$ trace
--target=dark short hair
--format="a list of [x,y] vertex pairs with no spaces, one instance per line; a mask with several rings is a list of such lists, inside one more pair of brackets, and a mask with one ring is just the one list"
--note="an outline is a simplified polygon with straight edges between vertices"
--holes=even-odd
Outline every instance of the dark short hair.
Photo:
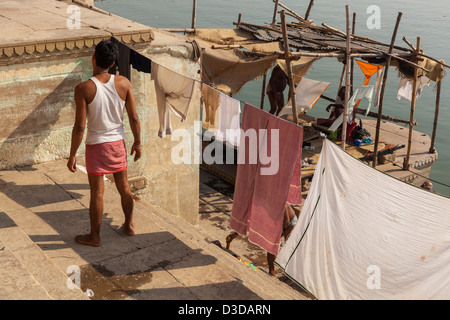
[[109,68],[113,62],[115,62],[118,58],[118,46],[110,40],[102,40],[102,41],[98,43],[95,49],[95,58],[97,66],[98,66],[105,69]]

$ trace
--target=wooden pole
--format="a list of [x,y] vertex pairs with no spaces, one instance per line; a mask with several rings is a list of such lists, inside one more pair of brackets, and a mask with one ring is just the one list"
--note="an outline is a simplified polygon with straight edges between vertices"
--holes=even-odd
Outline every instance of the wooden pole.
[[262,90],[261,94],[261,98],[260,109],[263,109],[264,108],[264,104],[265,92],[266,86],[267,70],[264,74],[263,79]]
[[350,6],[346,5],[346,27],[347,31],[346,48],[346,69],[345,94],[344,107],[342,127],[341,136],[341,145],[343,150],[345,150],[346,144],[347,127],[348,115],[348,104],[350,96],[350,92],[351,70],[351,55],[350,57],[351,50],[350,45],[351,29],[349,7]]
[[276,19],[278,7],[278,4],[279,0],[274,0],[275,4],[274,6],[274,10],[272,24],[273,26],[276,22]]
[[435,141],[436,137],[438,120],[439,114],[440,101],[441,85],[441,81],[443,80],[438,80],[437,85],[436,102],[435,117],[434,119],[432,137],[431,144],[429,152],[432,153],[436,152],[435,147]]
[[194,29],[195,29],[196,25],[196,12],[197,4],[197,0],[193,0],[193,6],[192,17],[192,21],[191,28]]
[[288,12],[292,14],[292,16],[299,20],[300,21],[304,21],[308,22],[306,20],[295,12],[294,11],[283,4],[277,1],[279,6],[280,6]]
[[314,4],[314,0],[310,0],[310,2],[305,15],[305,20],[308,20],[311,10]]
[[238,17],[237,28],[239,28],[241,22],[242,14],[243,13],[239,13]]
[[282,29],[283,37],[284,48],[285,58],[288,74],[288,79],[290,88],[290,92],[292,107],[292,112],[294,120],[294,123],[298,124],[298,120],[296,104],[295,93],[295,88],[293,78],[291,62],[290,55],[288,39],[286,24],[285,17],[285,12],[283,9],[280,13]]
[[[415,111],[416,97],[417,89],[418,73],[418,69],[414,67],[414,74],[413,87],[411,101],[411,108],[410,115],[409,132],[408,139],[407,152],[406,156],[404,159],[403,170],[409,170],[410,164],[410,160],[412,144],[412,139],[414,124],[413,126]],[[420,53],[420,37],[417,37],[417,42],[416,51]]]
[[373,167],[375,168],[377,164],[378,156],[378,148],[380,132],[380,129],[382,117],[383,105],[384,95],[387,79],[389,67],[391,60],[391,55],[393,50],[398,29],[402,15],[402,12],[399,12],[393,34],[391,40],[389,51],[389,55],[387,56],[385,69],[384,71],[381,90],[380,95],[378,110],[378,115],[376,127],[376,133],[374,149],[373,162]]
[[[351,88],[353,88],[354,82],[354,57],[352,57],[351,60]],[[352,34],[355,34],[356,16],[356,12],[353,13],[352,28]]]

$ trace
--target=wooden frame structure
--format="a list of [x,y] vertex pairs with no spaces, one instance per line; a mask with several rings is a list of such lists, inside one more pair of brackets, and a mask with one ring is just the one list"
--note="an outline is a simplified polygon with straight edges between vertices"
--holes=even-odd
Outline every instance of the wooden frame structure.
[[[346,32],[339,30],[324,23],[320,26],[315,25],[313,21],[309,19],[315,0],[310,0],[304,18],[278,0],[272,0],[274,4],[273,18],[270,25],[256,25],[243,22],[241,13],[239,13],[238,22],[233,24],[239,29],[252,33],[262,42],[269,42],[278,41],[283,43],[284,51],[269,53],[247,52],[247,54],[257,56],[278,55],[278,59],[285,59],[287,67],[294,122],[298,123],[297,113],[295,101],[295,84],[293,80],[291,62],[304,57],[314,57],[318,58],[331,57],[345,61],[341,78],[340,87],[345,82],[345,92],[344,115],[343,123],[347,123],[348,104],[351,88],[353,84],[353,73],[354,57],[385,66],[381,86],[378,113],[369,112],[368,116],[377,118],[374,152],[372,166],[377,167],[380,128],[382,120],[404,123],[409,125],[409,135],[407,153],[403,166],[404,170],[408,170],[411,150],[413,128],[418,125],[414,120],[415,100],[412,98],[410,120],[397,119],[382,114],[385,89],[390,65],[392,61],[400,62],[415,71],[410,76],[416,84],[419,71],[431,72],[418,62],[428,59],[439,64],[444,68],[450,68],[450,66],[441,61],[426,55],[420,50],[420,38],[415,48],[404,36],[403,39],[409,48],[394,46],[401,18],[402,12],[398,13],[397,19],[390,44],[386,44],[372,39],[355,35],[356,12],[351,22],[349,6],[346,6]],[[436,103],[431,142],[430,152],[434,154],[440,104],[440,98],[442,79],[436,80],[437,86]],[[192,24],[190,29],[164,29],[173,32],[195,33],[195,28],[197,0],[193,0]],[[264,73],[260,109],[264,107],[264,101],[267,72]],[[213,48],[242,48],[240,44],[232,44],[230,45],[214,45]],[[342,149],[346,148],[346,126],[342,125]],[[286,23],[286,15],[293,18],[297,21],[290,23]],[[329,97],[321,96],[322,98],[332,101]],[[278,14],[281,21],[277,23]]]
[[[378,114],[371,112],[368,116],[376,116],[377,120],[376,132],[373,161],[373,167],[377,166],[379,136],[382,120],[404,123],[409,125],[409,135],[407,153],[404,164],[404,170],[408,170],[411,150],[413,128],[418,124],[414,121],[415,99],[412,98],[410,120],[395,119],[382,114],[383,110],[383,100],[390,64],[395,60],[407,65],[414,70],[413,78],[416,84],[418,71],[431,72],[419,63],[425,58],[431,60],[446,68],[450,67],[443,62],[425,55],[420,49],[420,39],[419,37],[417,47],[412,46],[406,38],[402,39],[408,44],[409,48],[394,46],[402,14],[399,12],[390,44],[385,44],[368,38],[357,36],[355,32],[355,24],[356,16],[354,12],[352,23],[350,17],[349,6],[346,6],[346,32],[334,28],[324,23],[320,26],[315,25],[309,18],[315,0],[311,0],[304,18],[277,0],[272,0],[274,4],[274,13],[271,25],[258,26],[243,22],[240,13],[237,28],[253,33],[264,41],[283,41],[284,52],[272,52],[286,61],[288,73],[291,68],[291,62],[302,57],[333,57],[345,61],[341,82],[345,79],[345,93],[344,118],[343,123],[347,122],[347,110],[351,87],[353,83],[353,62],[355,57],[385,65],[384,69]],[[443,79],[438,79],[437,86],[436,107],[431,146],[429,152],[434,153],[439,110],[441,85]],[[288,74],[292,104],[295,106],[295,98],[292,74]],[[342,125],[342,148],[345,149],[346,126]],[[285,17],[287,15],[299,21],[286,23]],[[293,106],[293,119],[297,121],[297,111]],[[281,22],[275,22],[279,13]],[[261,102],[264,97],[264,87],[261,96]],[[290,50],[295,47],[296,52]],[[279,7],[284,9],[278,12]],[[322,96],[329,101],[329,98]]]

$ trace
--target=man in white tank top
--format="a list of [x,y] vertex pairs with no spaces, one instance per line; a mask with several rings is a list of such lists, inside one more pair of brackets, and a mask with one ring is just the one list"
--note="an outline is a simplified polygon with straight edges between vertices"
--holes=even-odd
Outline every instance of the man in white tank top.
[[70,155],[67,165],[70,171],[76,172],[76,153],[82,142],[87,121],[86,152],[86,166],[90,188],[90,220],[91,230],[90,234],[80,235],[75,238],[78,243],[93,246],[100,246],[100,228],[103,211],[104,174],[113,174],[116,186],[121,196],[122,207],[125,217],[123,228],[125,233],[130,236],[134,235],[133,212],[134,203],[127,178],[127,154],[124,140],[123,117],[126,109],[134,138],[134,142],[131,148],[131,155],[135,154],[134,161],[138,160],[141,156],[140,123],[135,106],[135,102],[130,81],[122,76],[115,76],[108,73],[109,68],[113,66],[118,57],[118,47],[109,40],[103,40],[97,45],[92,60],[94,77],[76,86],[74,96],[76,107],[75,123],[73,128]]

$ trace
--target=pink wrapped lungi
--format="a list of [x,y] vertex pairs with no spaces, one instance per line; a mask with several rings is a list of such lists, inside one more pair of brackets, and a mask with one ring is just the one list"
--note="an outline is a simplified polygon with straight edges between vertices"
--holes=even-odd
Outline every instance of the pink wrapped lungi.
[[126,170],[127,168],[127,153],[124,139],[119,141],[109,142],[97,144],[87,145],[85,154],[86,162],[86,169],[88,174],[93,175],[99,175],[110,174]]

